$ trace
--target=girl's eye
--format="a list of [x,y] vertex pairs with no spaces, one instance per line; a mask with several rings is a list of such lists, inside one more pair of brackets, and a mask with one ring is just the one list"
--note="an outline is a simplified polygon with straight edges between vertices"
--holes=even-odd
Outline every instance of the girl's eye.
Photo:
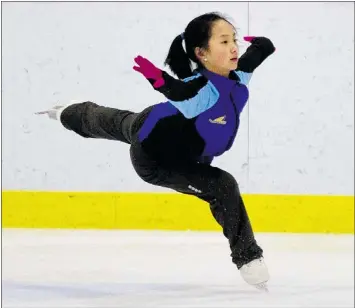
[[226,41],[221,42],[224,44],[229,43]]

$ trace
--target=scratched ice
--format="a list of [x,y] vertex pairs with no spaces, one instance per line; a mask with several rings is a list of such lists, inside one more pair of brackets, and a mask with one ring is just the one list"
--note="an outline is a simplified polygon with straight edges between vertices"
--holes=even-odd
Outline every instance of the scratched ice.
[[262,293],[244,283],[235,267],[230,260],[228,243],[221,233],[174,232],[112,231],[79,231],[3,229],[3,287],[2,292],[4,308],[34,307],[32,308],[108,307],[252,307],[354,307],[354,235],[304,235],[282,234],[257,234],[257,240],[264,249],[266,259],[271,275],[268,294]]

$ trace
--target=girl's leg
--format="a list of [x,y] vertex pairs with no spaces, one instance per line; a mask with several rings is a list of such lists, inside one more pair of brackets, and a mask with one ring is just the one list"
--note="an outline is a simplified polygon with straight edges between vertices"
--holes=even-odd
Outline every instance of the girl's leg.
[[61,122],[66,128],[75,132],[85,138],[94,138],[114,140],[120,141],[128,144],[132,144],[132,137],[134,134],[134,125],[136,118],[141,114],[132,112],[128,110],[122,110],[108,107],[100,106],[92,102],[84,102],[82,103],[74,104],[67,107],[61,114]]
[[213,216],[223,229],[223,232],[229,241],[232,259],[239,269],[244,265],[255,259],[262,257],[263,250],[257,245],[248,215],[246,210],[236,181],[232,175],[225,171],[215,167],[198,163],[189,165],[169,168],[163,167],[156,162],[147,157],[140,145],[133,143],[130,149],[130,152],[133,165],[138,175],[145,181],[151,184],[169,188],[185,194],[193,195],[209,203]]

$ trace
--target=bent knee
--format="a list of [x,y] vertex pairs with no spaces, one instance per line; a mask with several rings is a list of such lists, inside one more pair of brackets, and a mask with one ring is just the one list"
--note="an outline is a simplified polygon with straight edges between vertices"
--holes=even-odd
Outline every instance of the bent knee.
[[240,194],[239,190],[239,186],[238,183],[234,177],[234,176],[229,173],[224,171],[221,175],[218,181],[217,185],[216,194],[216,198],[217,198],[223,201],[223,200],[227,200],[235,197],[239,195]]

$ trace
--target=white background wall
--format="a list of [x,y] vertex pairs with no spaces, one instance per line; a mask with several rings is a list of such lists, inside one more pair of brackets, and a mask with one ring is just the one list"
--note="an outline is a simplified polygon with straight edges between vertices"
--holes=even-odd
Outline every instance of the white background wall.
[[[219,11],[229,14],[239,30],[239,39],[248,34],[270,37],[278,50],[255,73],[250,86],[250,100],[242,116],[242,124],[234,148],[222,157],[215,160],[214,164],[233,173],[238,180],[243,192],[256,193],[354,194],[354,3],[249,3],[192,3],[78,3],[58,2],[14,3],[4,2],[2,15],[2,84],[3,189],[93,191],[168,191],[145,183],[137,177],[130,163],[127,145],[112,141],[84,139],[66,130],[54,121],[34,115],[35,111],[45,109],[57,103],[68,103],[71,99],[90,100],[108,106],[139,111],[149,105],[166,100],[162,95],[154,91],[146,80],[132,69],[134,57],[140,53],[161,67],[173,37],[180,33],[191,19],[200,14],[211,11]],[[241,50],[245,50],[248,44],[241,42]]]

